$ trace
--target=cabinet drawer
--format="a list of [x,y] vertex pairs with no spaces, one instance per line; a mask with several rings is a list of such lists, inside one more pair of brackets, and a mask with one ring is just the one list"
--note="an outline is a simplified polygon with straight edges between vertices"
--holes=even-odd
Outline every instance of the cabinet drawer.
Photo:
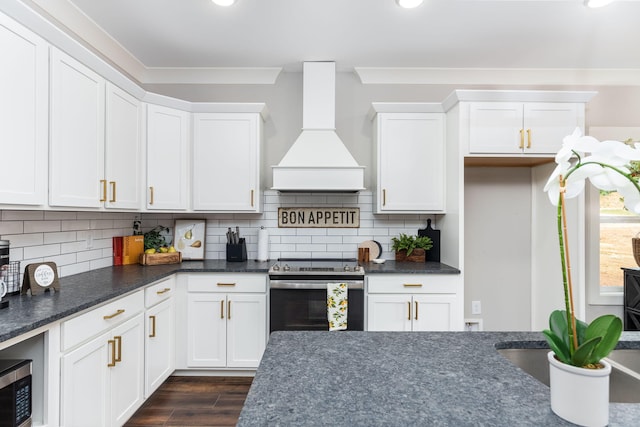
[[108,303],[62,323],[61,335],[62,339],[62,350],[65,351],[84,341],[105,331],[123,322],[143,310],[144,298],[144,294],[142,290],[130,295]]
[[235,274],[195,274],[187,276],[187,286],[188,292],[241,292],[266,293],[267,281],[266,275],[260,274],[251,274],[237,273]]
[[416,274],[385,274],[383,275],[371,275],[367,277],[368,293],[409,293],[413,294],[422,293],[456,293],[460,280],[458,275]]
[[167,299],[172,296],[175,292],[175,278],[173,275],[172,277],[162,280],[145,288],[145,307],[149,308],[158,303]]

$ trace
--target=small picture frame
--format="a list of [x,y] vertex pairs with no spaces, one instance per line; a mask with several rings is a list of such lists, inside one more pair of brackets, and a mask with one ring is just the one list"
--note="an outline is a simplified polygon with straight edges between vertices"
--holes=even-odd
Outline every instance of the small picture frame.
[[182,260],[203,260],[204,256],[206,227],[206,220],[202,219],[179,219],[175,221],[173,244],[177,251],[182,252]]

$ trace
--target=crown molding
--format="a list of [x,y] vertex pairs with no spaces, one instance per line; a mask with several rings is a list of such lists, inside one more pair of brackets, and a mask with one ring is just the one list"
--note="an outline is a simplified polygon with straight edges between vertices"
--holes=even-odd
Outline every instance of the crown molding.
[[425,84],[454,85],[469,84],[480,85],[616,85],[638,85],[640,81],[640,69],[513,69],[493,68],[489,69],[473,68],[401,68],[379,67],[355,67],[354,71],[358,76],[363,84]]

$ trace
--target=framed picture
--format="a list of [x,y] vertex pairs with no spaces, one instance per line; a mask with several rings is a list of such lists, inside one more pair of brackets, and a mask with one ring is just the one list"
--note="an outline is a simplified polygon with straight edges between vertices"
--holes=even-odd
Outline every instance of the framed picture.
[[204,259],[206,224],[206,220],[202,219],[179,219],[175,221],[173,244],[175,248],[182,253],[182,260],[200,260]]

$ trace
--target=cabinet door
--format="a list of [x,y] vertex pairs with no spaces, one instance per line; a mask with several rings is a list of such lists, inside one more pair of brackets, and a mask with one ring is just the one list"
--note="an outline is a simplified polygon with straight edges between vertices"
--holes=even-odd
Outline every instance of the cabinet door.
[[266,323],[266,295],[244,294],[229,294],[227,298],[227,367],[242,368],[257,368],[260,361],[266,345],[267,328]]
[[173,372],[175,363],[174,352],[174,327],[175,323],[174,316],[174,301],[172,297],[146,311],[145,334],[145,397],[149,397]]
[[192,293],[187,295],[187,366],[192,367],[226,367],[226,320],[227,306],[225,294],[207,293]]
[[187,178],[189,139],[189,113],[175,109],[153,105],[147,105],[147,148],[146,152],[147,190],[146,209],[160,209],[183,210],[188,208],[188,192]]
[[378,142],[378,212],[383,213],[397,212],[402,213],[438,212],[444,211],[444,115],[435,113],[381,113],[379,117]]
[[221,113],[209,113],[194,115],[193,183],[193,209],[215,211],[239,211],[260,212],[259,193],[260,188],[259,182],[260,172],[259,154],[260,122],[259,114]]
[[450,331],[456,323],[455,312],[456,296],[448,294],[415,294],[413,297],[413,310],[412,314],[413,320],[413,331]]
[[470,120],[469,135],[469,152],[478,154],[485,153],[501,153],[505,154],[512,153],[522,154],[525,143],[525,137],[523,127],[523,104],[506,102],[476,102],[470,104],[469,116]]
[[111,421],[118,426],[123,425],[135,412],[142,404],[144,400],[144,332],[143,315],[142,313],[112,330],[111,334],[116,342],[116,365],[110,369],[110,397]]
[[132,96],[108,82],[106,95],[105,176],[108,186],[105,206],[109,208],[140,209],[142,205],[142,197],[143,185],[140,171],[142,166],[141,111],[141,103]]
[[411,295],[384,294],[376,295],[369,294],[367,303],[368,313],[368,331],[412,331],[412,322],[411,318],[412,310],[412,302]]
[[572,134],[576,127],[582,128],[584,125],[580,111],[583,107],[578,104],[566,103],[524,103],[524,128],[526,133],[525,152],[535,154],[555,154],[562,145],[563,138],[568,135]]
[[48,47],[45,41],[16,23],[4,15],[0,15],[0,43],[3,60],[0,71],[0,115],[2,122],[0,129],[0,151],[3,161],[0,170],[0,204],[42,205],[46,203],[47,186],[48,130]]
[[104,175],[104,129],[105,81],[99,75],[72,58],[56,49],[52,49],[51,54],[50,145],[49,160],[50,205],[55,206],[84,207],[101,207],[105,198],[102,182]]
[[115,344],[109,335],[104,334],[62,357],[61,388],[61,425],[70,427],[99,426],[109,426],[109,370],[108,364],[113,363],[111,353]]

